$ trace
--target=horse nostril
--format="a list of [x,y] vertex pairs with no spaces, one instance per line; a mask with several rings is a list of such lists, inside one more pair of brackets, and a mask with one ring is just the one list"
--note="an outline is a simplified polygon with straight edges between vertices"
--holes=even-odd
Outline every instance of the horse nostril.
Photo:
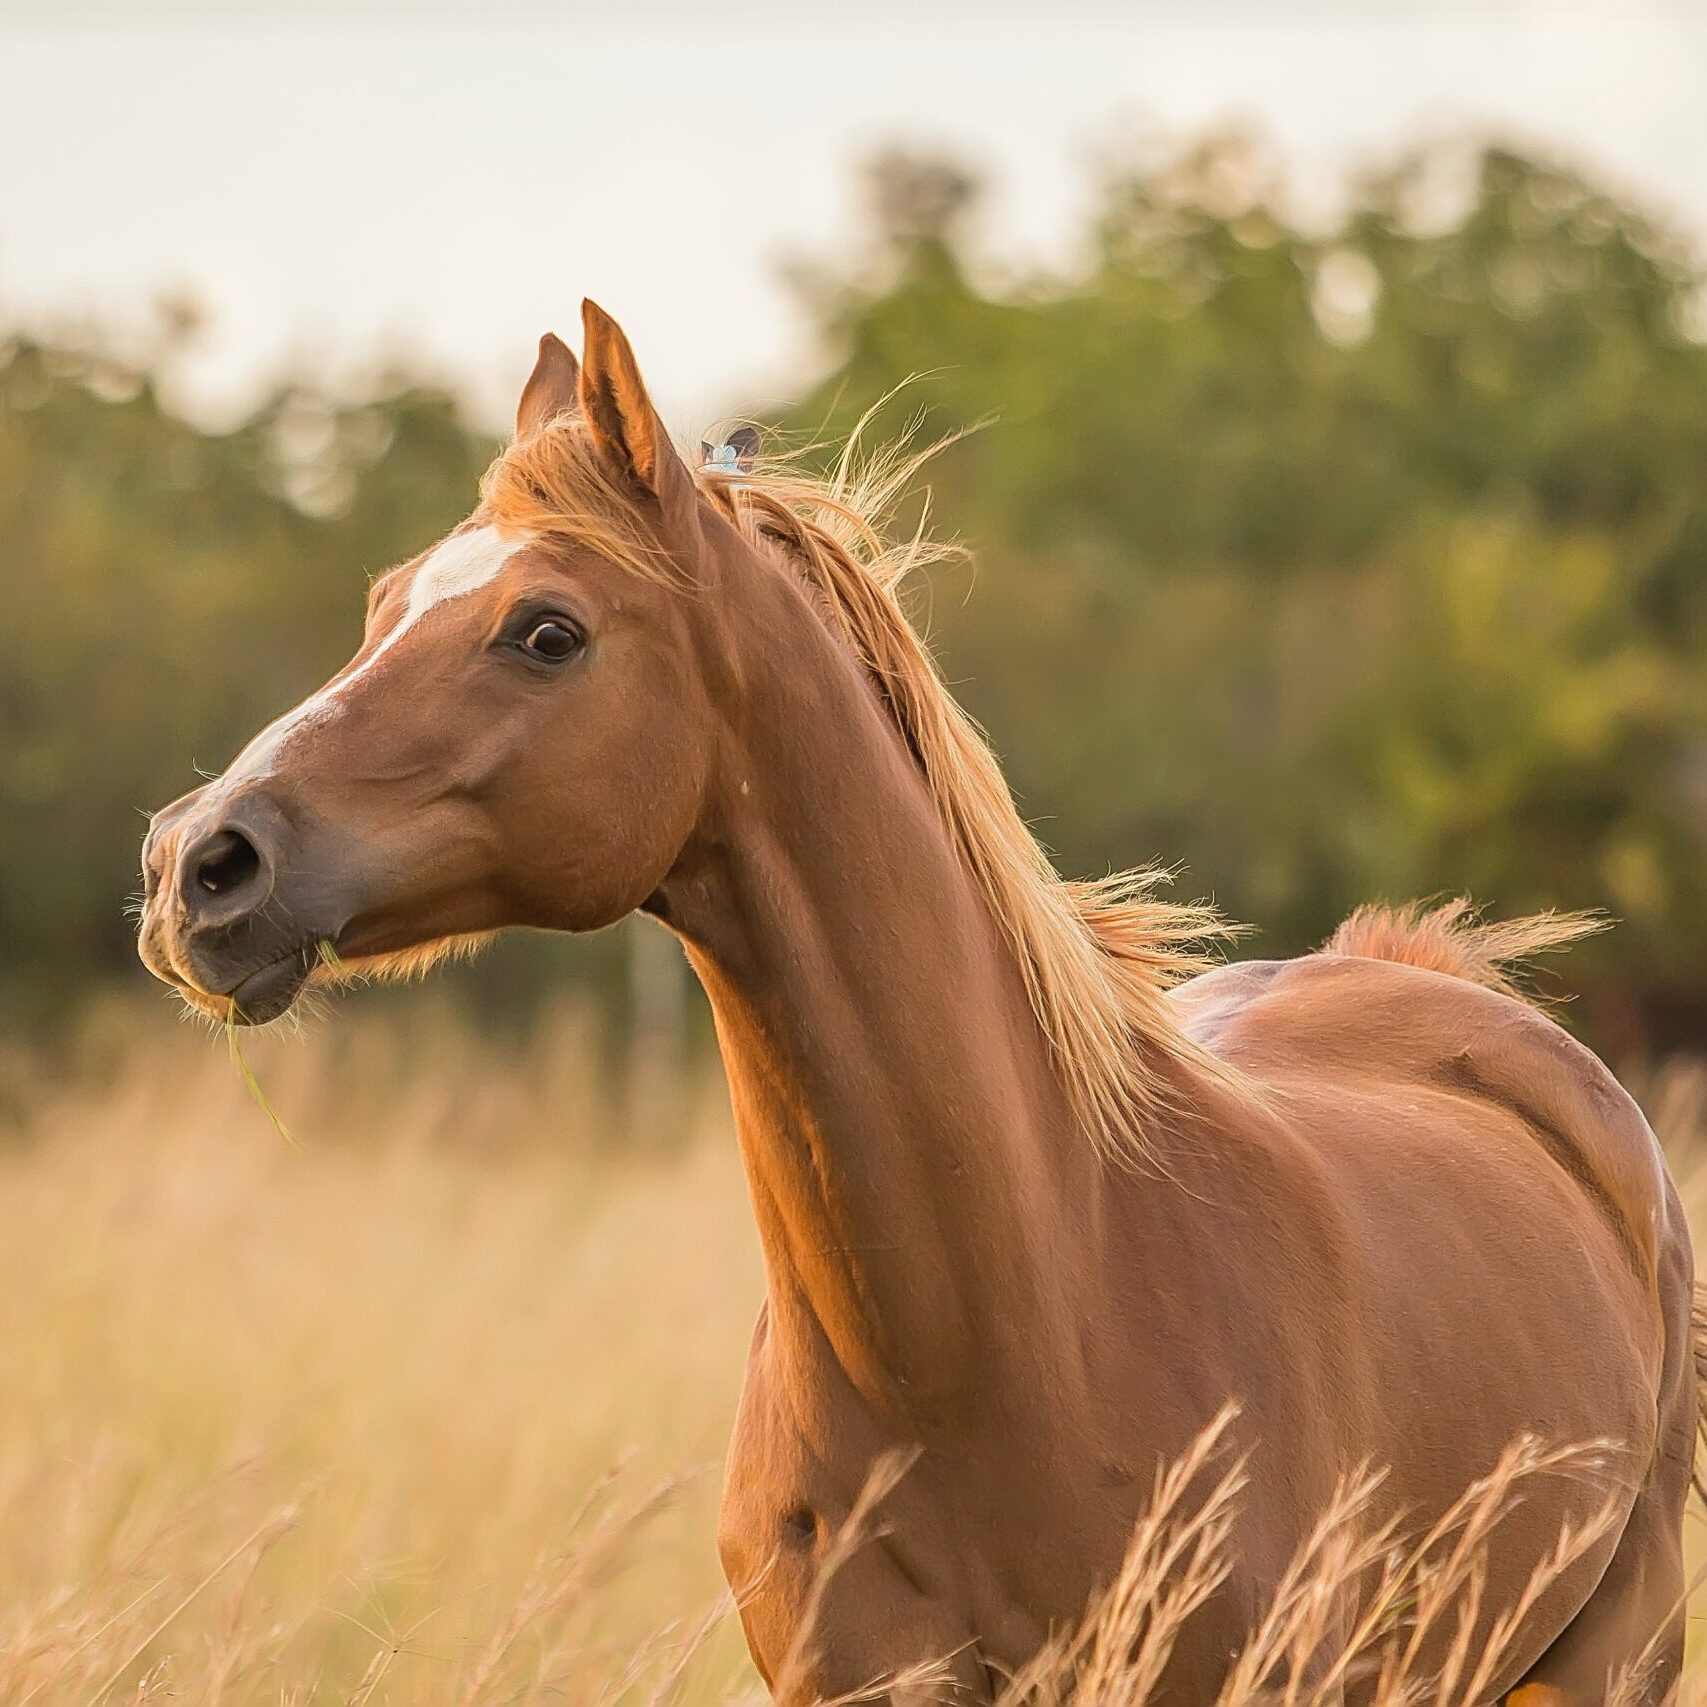
[[227,829],[215,833],[197,850],[192,863],[192,878],[197,888],[211,896],[227,896],[244,888],[255,880],[260,870],[260,856],[251,842],[238,831]]

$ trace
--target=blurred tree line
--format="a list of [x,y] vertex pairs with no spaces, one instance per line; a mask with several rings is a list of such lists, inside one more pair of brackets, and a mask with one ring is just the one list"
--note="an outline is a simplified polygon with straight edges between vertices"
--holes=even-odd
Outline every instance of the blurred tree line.
[[[978,573],[943,569],[921,598],[951,679],[994,735],[1029,816],[1072,872],[1160,857],[1186,866],[1185,885],[1264,927],[1256,953],[1307,947],[1360,899],[1467,890],[1502,913],[1548,905],[1608,907],[1621,925],[1570,969],[1596,1039],[1613,1050],[1700,1042],[1707,1001],[1707,397],[1701,267],[1682,239],[1584,176],[1501,149],[1430,148],[1357,185],[1333,220],[1298,218],[1274,163],[1248,139],[1221,137],[1108,175],[1079,266],[1048,278],[997,278],[978,258],[975,179],[947,164],[895,156],[874,170],[874,231],[839,275],[807,278],[830,369],[779,425],[829,439],[904,379],[878,431],[987,425],[945,452],[934,473],[936,520],[976,549]],[[461,516],[492,445],[444,391],[403,377],[354,402],[305,383],[282,386],[231,432],[196,431],[160,403],[173,340],[139,363],[19,337],[0,347],[0,978],[16,1014],[130,967],[126,920],[143,809],[173,795],[341,663],[359,634],[361,576],[408,554]],[[528,985],[539,967],[511,959],[505,980]]]

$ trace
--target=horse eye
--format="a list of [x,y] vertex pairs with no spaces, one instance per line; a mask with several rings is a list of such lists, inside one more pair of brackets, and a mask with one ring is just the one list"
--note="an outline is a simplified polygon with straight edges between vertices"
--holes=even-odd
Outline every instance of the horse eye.
[[578,650],[582,643],[579,633],[560,621],[549,619],[537,623],[522,642],[525,649],[537,657],[554,662],[566,660]]

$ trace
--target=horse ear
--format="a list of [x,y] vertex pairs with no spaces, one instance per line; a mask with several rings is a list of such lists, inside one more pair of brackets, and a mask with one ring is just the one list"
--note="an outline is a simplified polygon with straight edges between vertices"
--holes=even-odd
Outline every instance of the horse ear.
[[554,334],[549,332],[540,338],[536,365],[519,399],[515,432],[518,439],[530,437],[555,416],[573,411],[577,407],[579,395],[579,365],[571,350]]
[[673,447],[646,390],[630,344],[618,324],[592,301],[583,302],[584,358],[579,387],[580,410],[597,445],[614,472],[668,509],[694,493],[692,476]]

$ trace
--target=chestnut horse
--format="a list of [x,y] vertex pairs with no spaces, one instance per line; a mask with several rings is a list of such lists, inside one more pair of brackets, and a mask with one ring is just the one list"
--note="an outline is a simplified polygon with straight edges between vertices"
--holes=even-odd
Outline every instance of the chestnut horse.
[[[1627,1664],[1651,1654],[1639,1700],[1663,1701],[1681,1664],[1681,1525],[1695,1432],[1691,1243],[1652,1131],[1605,1066],[1512,991],[1501,964],[1580,933],[1571,919],[1482,928],[1454,911],[1359,914],[1317,955],[1207,969],[1184,946],[1216,927],[1208,912],[1157,901],[1145,876],[1085,885],[1059,880],[1018,816],[992,756],[944,688],[896,596],[918,541],[885,546],[869,524],[871,492],[718,459],[695,469],[668,442],[620,328],[587,304],[583,364],[549,336],[476,509],[449,537],[372,585],[362,649],[332,681],[254,739],[224,774],[156,815],[146,845],[142,957],[200,1010],[266,1023],[336,969],[405,970],[509,925],[590,931],[641,908],[679,936],[713,1006],[768,1277],[727,1470],[719,1545],[759,1671],[793,1700],[880,1688],[916,1662],[941,1659],[955,1700],[985,1700],[1115,1572],[1156,1474],[1232,1399],[1252,1467],[1235,1568],[1174,1651],[1161,1698],[1206,1703],[1340,1474],[1363,1461],[1388,1466],[1387,1494],[1421,1524],[1437,1515],[1519,1435],[1618,1443],[1618,1521],[1530,1609],[1490,1694],[1588,1707]],[[1567,1476],[1538,1482],[1490,1543],[1480,1631],[1604,1491]],[[873,1462],[890,1449],[917,1450],[870,1545],[821,1568]]]

